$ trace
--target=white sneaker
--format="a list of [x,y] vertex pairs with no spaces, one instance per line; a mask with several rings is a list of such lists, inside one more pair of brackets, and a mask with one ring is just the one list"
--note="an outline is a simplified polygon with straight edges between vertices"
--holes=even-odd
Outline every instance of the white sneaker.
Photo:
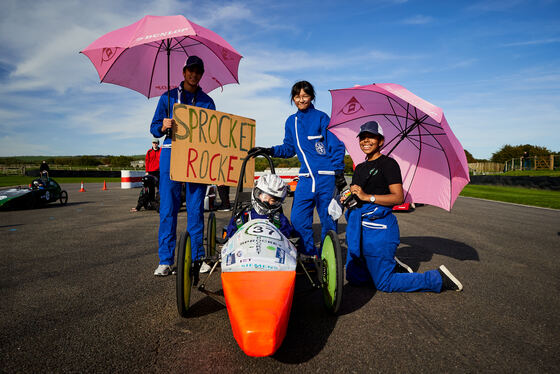
[[200,273],[207,273],[211,270],[211,266],[207,264],[204,262],[203,262],[200,268]]
[[443,265],[441,265],[438,270],[439,271],[441,276],[442,276],[442,291],[447,290],[461,291],[463,290],[463,286],[459,280]]
[[157,276],[168,276],[171,272],[171,266],[167,265],[164,265],[160,264],[156,269],[154,272],[154,275]]

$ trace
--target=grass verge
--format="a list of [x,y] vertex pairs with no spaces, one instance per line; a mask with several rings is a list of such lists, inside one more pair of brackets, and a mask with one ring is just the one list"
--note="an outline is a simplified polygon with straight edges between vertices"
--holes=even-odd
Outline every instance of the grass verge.
[[498,173],[495,175],[510,176],[541,176],[560,177],[560,170],[532,170],[522,171],[514,170],[516,171],[511,171],[504,173]]
[[504,186],[476,185],[466,185],[460,195],[463,196],[479,198],[491,200],[508,202],[512,203],[535,206],[557,209],[560,209],[560,191],[546,190]]

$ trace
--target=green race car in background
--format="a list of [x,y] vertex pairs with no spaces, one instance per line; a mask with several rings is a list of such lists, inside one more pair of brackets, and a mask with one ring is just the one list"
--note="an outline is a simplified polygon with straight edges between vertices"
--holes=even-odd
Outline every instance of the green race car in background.
[[59,201],[61,205],[65,205],[68,200],[68,195],[67,191],[61,189],[60,185],[54,180],[48,177],[42,177],[33,181],[29,187],[17,187],[0,190],[0,210],[32,209],[46,205],[48,203]]

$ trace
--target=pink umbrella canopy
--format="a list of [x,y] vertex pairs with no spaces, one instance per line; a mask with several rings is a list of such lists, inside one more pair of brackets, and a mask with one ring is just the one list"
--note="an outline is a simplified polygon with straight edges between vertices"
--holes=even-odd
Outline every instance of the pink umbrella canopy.
[[177,86],[183,80],[182,69],[188,56],[195,55],[204,60],[205,72],[199,84],[204,92],[209,92],[218,87],[231,83],[238,83],[238,68],[241,56],[233,47],[217,34],[188,20],[183,15],[167,16],[148,16],[132,24],[110,32],[100,37],[81,52],[89,58],[97,70],[101,81],[126,87],[139,92],[149,98],[158,96]]
[[422,99],[397,84],[382,83],[343,89],[331,90],[332,102],[332,111],[329,129],[342,141],[355,164],[363,162],[365,157],[359,146],[357,135],[362,124],[375,119],[380,125],[385,138],[385,142],[381,152],[394,158],[398,163],[401,169],[406,202],[422,203],[437,206],[449,211],[463,188],[470,181],[466,156],[462,146],[451,130],[441,109]]

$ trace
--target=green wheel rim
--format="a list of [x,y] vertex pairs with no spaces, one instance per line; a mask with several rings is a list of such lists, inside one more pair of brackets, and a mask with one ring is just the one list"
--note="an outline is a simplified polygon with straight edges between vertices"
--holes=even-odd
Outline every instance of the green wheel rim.
[[336,256],[332,239],[329,234],[324,239],[321,256],[325,270],[323,274],[323,281],[324,283],[323,292],[325,304],[329,307],[333,306],[336,300],[337,284],[337,273]]
[[192,279],[191,268],[192,264],[191,255],[191,239],[189,233],[184,233],[181,237],[178,250],[178,262],[176,283],[177,287],[177,303],[178,311],[181,316],[185,317],[190,305],[190,298],[192,283]]

